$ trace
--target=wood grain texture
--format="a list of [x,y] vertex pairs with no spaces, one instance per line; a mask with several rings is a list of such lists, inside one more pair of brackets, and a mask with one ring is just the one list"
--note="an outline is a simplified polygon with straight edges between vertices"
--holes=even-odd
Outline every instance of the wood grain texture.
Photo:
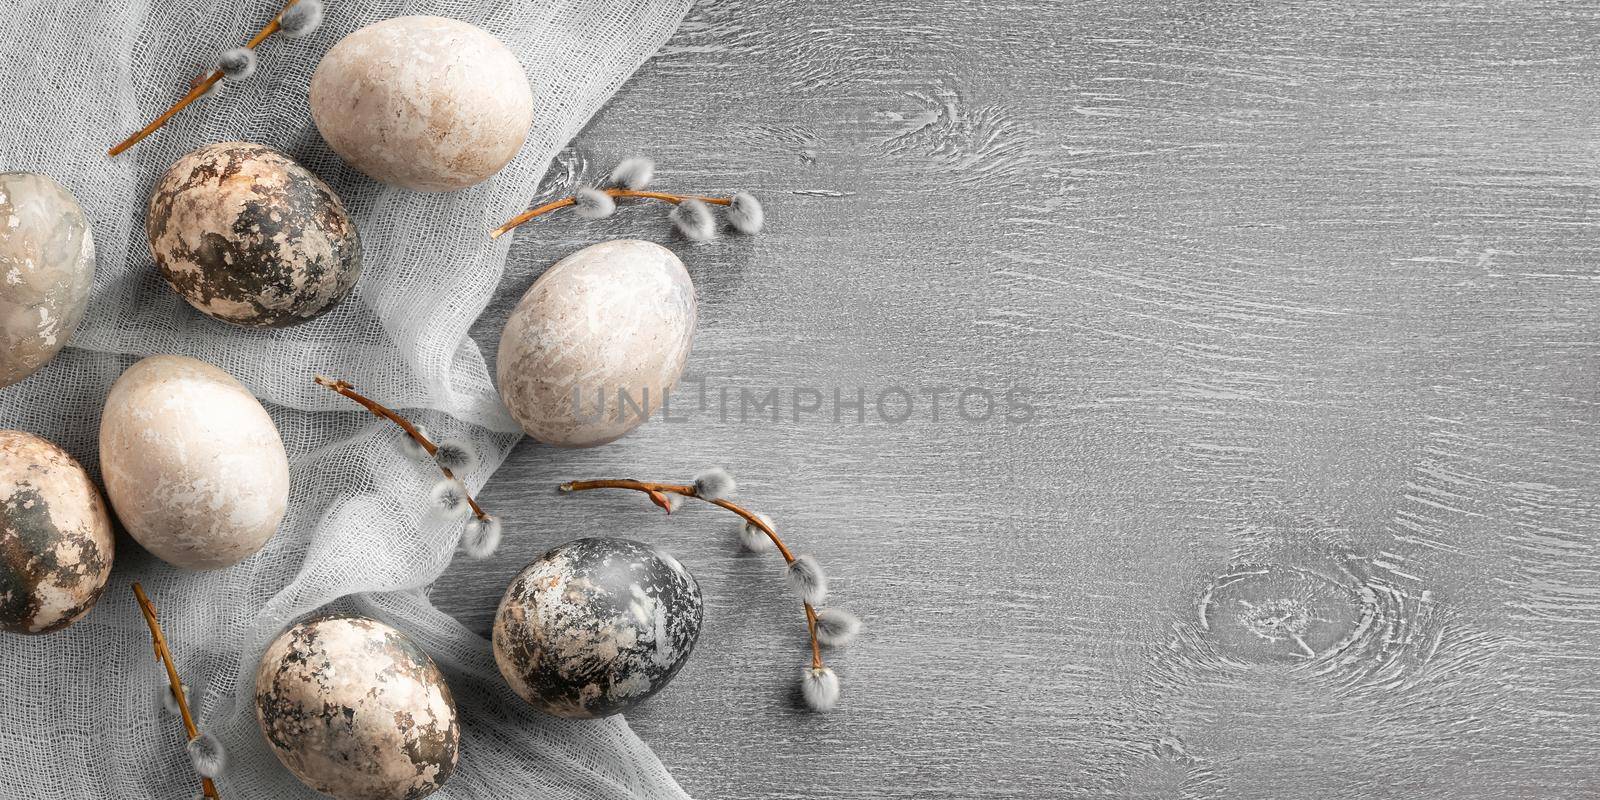
[[[562,158],[540,198],[600,177],[621,156],[654,155],[664,190],[757,192],[770,210],[769,233],[696,246],[671,238],[663,207],[633,206],[600,224],[558,214],[522,229],[498,299],[475,333],[490,354],[510,306],[541,269],[589,242],[624,235],[671,243],[701,292],[701,324],[688,370],[710,388],[812,387],[1031,390],[1038,417],[1029,424],[963,421],[918,393],[910,420],[722,420],[684,384],[672,399],[687,422],[653,422],[613,445],[574,453],[523,443],[482,497],[509,521],[501,559],[457,564],[435,588],[434,600],[485,632],[504,584],[543,549],[580,535],[621,535],[663,544],[699,577],[708,605],[700,647],[673,685],[629,718],[692,795],[709,798],[1328,797],[1575,797],[1600,792],[1600,647],[1599,446],[1600,150],[1596,150],[1599,7],[1592,3],[1503,2],[1053,3],[765,4],[724,0],[703,5]],[[557,497],[560,480],[607,476],[684,479],[715,463],[740,475],[744,500],[832,570],[835,598],[868,622],[861,642],[831,657],[846,686],[841,709],[821,717],[796,709],[794,687],[806,655],[799,608],[782,586],[775,558],[735,555],[730,516],[700,507],[668,520],[637,495]]]

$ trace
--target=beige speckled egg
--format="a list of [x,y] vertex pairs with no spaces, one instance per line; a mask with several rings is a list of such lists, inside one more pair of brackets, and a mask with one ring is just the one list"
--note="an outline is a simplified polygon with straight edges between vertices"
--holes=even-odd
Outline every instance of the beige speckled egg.
[[616,440],[646,420],[660,405],[683,371],[695,329],[696,303],[693,284],[677,255],[657,244],[635,240],[614,240],[586,247],[560,260],[532,284],[511,315],[498,345],[497,382],[503,402],[528,435],[550,445],[584,448]]
[[418,191],[452,191],[482,182],[505,166],[520,149],[531,127],[533,102],[529,82],[515,55],[490,33],[465,22],[435,16],[406,16],[379,21],[349,34],[326,53],[313,76],[310,89],[311,110],[316,125],[332,149],[353,166],[377,180]]
[[362,268],[361,246],[356,227],[332,189],[292,159],[268,147],[242,142],[226,142],[202,147],[177,160],[158,181],[149,202],[145,228],[155,262],[169,285],[198,311],[222,321],[249,327],[281,327],[306,322],[332,309],[355,286]]
[[446,681],[430,657],[406,636],[388,625],[360,616],[330,614],[297,623],[278,637],[264,652],[256,675],[255,700],[258,723],[277,758],[308,787],[341,800],[418,800],[442,786],[456,767],[460,733],[454,700]]
[[113,528],[99,492],[85,471],[71,456],[52,443],[29,433],[0,430],[0,630],[39,635],[61,629],[87,614],[99,598],[111,573],[114,553]]
[[0,386],[8,386],[32,374],[64,346],[82,318],[89,296],[95,265],[95,250],[90,226],[74,196],[50,177],[33,172],[0,173]]
[[257,552],[274,533],[287,508],[289,477],[286,453],[274,423],[257,399],[227,372],[197,359],[159,354],[134,363],[113,385],[102,413],[99,441],[102,474],[109,499],[124,528],[144,547],[170,564],[191,569],[211,569],[231,565]]

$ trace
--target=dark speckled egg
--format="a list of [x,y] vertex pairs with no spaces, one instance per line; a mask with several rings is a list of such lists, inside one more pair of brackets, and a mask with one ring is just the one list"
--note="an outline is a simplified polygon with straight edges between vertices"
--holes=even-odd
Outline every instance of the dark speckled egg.
[[196,309],[218,320],[251,327],[281,327],[305,322],[326,312],[348,294],[359,278],[362,262],[359,234],[336,194],[321,180],[288,157],[266,146],[228,141],[204,147],[181,158],[159,180],[149,202],[146,227],[153,257],[167,282]]
[[42,634],[61,629],[87,614],[101,595],[111,572],[114,554],[114,534],[104,501],[85,471],[69,454],[42,438],[18,431],[0,431],[0,629],[24,634]]
[[608,538],[585,538],[559,545],[528,565],[511,583],[499,606],[493,631],[493,647],[500,670],[515,693],[547,713],[570,718],[593,718],[624,712],[664,688],[687,660],[698,637],[704,611],[697,582],[676,559],[657,549],[636,541]]
[[255,701],[258,721],[268,743],[280,761],[308,787],[341,800],[417,800],[434,792],[449,778],[457,763],[460,733],[453,696],[440,671],[427,654],[401,632],[376,620],[354,615],[323,615],[299,622],[280,635],[264,652],[256,676]]

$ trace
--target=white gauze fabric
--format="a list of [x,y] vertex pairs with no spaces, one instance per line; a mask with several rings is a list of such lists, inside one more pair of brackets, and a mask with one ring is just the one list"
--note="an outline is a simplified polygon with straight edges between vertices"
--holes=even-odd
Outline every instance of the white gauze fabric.
[[[524,208],[552,157],[674,30],[690,0],[525,0],[328,0],[324,26],[304,39],[274,36],[261,47],[258,74],[195,104],[133,150],[108,159],[106,149],[142,126],[214,66],[218,52],[246,41],[282,8],[275,0],[11,0],[0,18],[1,169],[47,172],[75,193],[92,223],[99,255],[93,297],[70,347],[37,374],[0,392],[0,426],[33,432],[61,444],[98,477],[96,438],[103,398],[120,372],[143,355],[179,352],[226,368],[261,398],[281,430],[292,466],[291,509],[265,550],[231,569],[196,573],[166,566],[120,535],[113,578],[98,606],[80,623],[47,637],[1,636],[0,795],[33,798],[181,798],[198,790],[178,721],[160,708],[164,681],[129,585],[139,579],[155,601],[202,728],[221,738],[230,759],[220,790],[227,799],[314,797],[277,763],[256,727],[252,698],[257,657],[287,622],[336,600],[378,617],[408,633],[432,654],[449,678],[464,725],[459,769],[437,797],[678,798],[684,793],[621,719],[578,723],[538,715],[506,690],[485,640],[434,608],[423,592],[453,558],[460,528],[426,521],[426,494],[438,473],[401,455],[397,430],[311,382],[314,372],[343,378],[385,404],[405,409],[437,435],[466,437],[476,444],[483,462],[466,480],[478,489],[518,438],[468,330],[496,287],[511,237],[492,242],[485,231]],[[247,140],[281,149],[326,180],[342,197],[361,230],[365,268],[356,290],[337,309],[310,323],[280,331],[246,330],[211,321],[188,307],[158,277],[142,229],[148,191],[165,168],[191,149],[225,140]],[[408,14],[437,14],[476,23],[505,41],[526,68],[535,97],[535,125],[517,160],[485,184],[452,194],[421,194],[380,185],[345,165],[323,144],[309,116],[306,88],[322,53],[365,23]]]

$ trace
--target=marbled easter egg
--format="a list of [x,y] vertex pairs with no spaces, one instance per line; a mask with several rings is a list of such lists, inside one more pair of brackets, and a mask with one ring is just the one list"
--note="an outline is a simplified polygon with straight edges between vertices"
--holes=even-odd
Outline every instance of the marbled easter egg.
[[407,16],[377,21],[350,34],[325,53],[311,80],[310,101],[313,120],[330,147],[351,165],[379,181],[419,191],[452,191],[482,182],[505,166],[521,147],[531,127],[533,102],[530,85],[517,58],[493,35],[471,24],[437,16]]
[[0,430],[0,629],[18,633],[39,634],[60,630],[88,613],[103,592],[112,568],[115,547],[112,525],[98,490],[82,467],[68,454],[49,441],[24,432]]
[[286,510],[289,485],[288,460],[275,423],[254,396],[228,373],[200,360],[174,355],[155,355],[137,362],[118,378],[106,399],[99,434],[101,468],[108,497],[124,528],[144,547],[170,564],[191,569],[212,569],[231,565],[258,551],[274,533]]
[[498,345],[497,382],[503,402],[528,435],[550,445],[584,448],[616,440],[645,421],[662,403],[683,372],[697,322],[694,285],[677,255],[657,244],[635,240],[613,240],[589,246],[560,260],[533,283],[511,314]]
[[593,718],[624,712],[664,688],[691,654],[702,624],[703,606],[697,581],[674,557],[637,541],[609,538],[585,538],[559,545],[532,562],[512,581],[500,603],[493,628],[493,648],[500,671],[514,692],[546,713],[569,718]]
[[260,728],[279,760],[308,787],[341,800],[415,800],[429,795],[446,782],[457,764],[460,732],[453,696],[443,676],[429,656],[405,635],[388,625],[361,616],[327,615],[296,623],[278,637],[263,653],[256,676],[255,703]]
[[283,327],[308,321],[332,309],[356,284],[363,264],[359,234],[341,201],[323,181],[285,155],[265,146],[241,142],[226,142],[200,148],[177,160],[158,181],[148,205],[146,229],[152,254],[165,280],[192,306],[214,319],[249,327]]
[[0,173],[0,386],[12,385],[36,371],[64,346],[84,315],[94,274],[95,250],[90,226],[74,196],[52,178],[35,172]]

